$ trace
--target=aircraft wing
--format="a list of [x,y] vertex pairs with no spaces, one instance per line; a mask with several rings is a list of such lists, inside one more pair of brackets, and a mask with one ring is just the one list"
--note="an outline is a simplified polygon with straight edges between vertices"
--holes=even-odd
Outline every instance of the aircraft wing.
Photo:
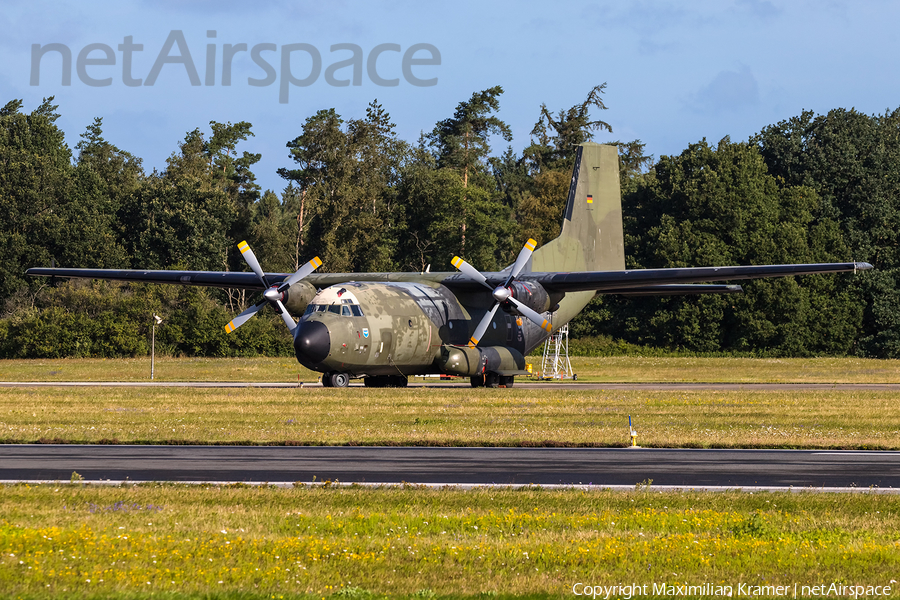
[[[862,262],[803,264],[651,269],[640,269],[619,271],[575,272],[543,272],[523,273],[520,280],[539,282],[546,290],[561,292],[594,291],[605,294],[650,295],[674,295],[708,293],[740,293],[741,287],[733,285],[695,285],[712,282],[828,273],[851,272],[871,269],[872,265]],[[224,272],[202,271],[88,269],[63,268],[31,268],[25,273],[30,276],[101,279],[136,282],[189,285],[258,290],[264,289],[257,276],[251,272]],[[422,273],[387,273],[331,273],[311,274],[304,279],[319,288],[350,281],[393,281],[442,283],[453,289],[480,289],[480,284],[460,273],[444,272]],[[488,284],[500,285],[506,281],[507,273],[485,273]],[[265,273],[270,285],[276,285],[290,275],[282,273]]]
[[[221,272],[199,271],[89,269],[69,268],[31,268],[26,271],[26,275],[66,278],[80,278],[113,280],[131,282],[174,284],[229,288],[261,290],[265,289],[254,272]],[[265,274],[271,285],[277,284],[286,278],[289,274]]]
[[[34,267],[27,270],[26,275],[47,277],[96,279],[132,282],[187,285],[239,289],[263,290],[264,288],[256,274],[252,272],[195,271],[59,268]],[[446,279],[454,279],[458,287],[479,287],[476,282],[460,277],[454,272],[419,273],[415,272],[378,272],[374,273],[313,273],[302,279],[318,289],[352,281],[381,282],[429,282],[440,283]],[[270,285],[278,285],[291,274],[285,273],[264,273]],[[495,274],[498,279],[502,277],[505,282],[505,275]]]
[[[741,293],[740,285],[709,284],[713,282],[817,274],[851,272],[871,269],[873,265],[863,262],[844,263],[828,263],[649,269],[615,271],[551,272],[524,272],[517,279],[524,281],[532,281],[540,284],[549,291],[563,292],[594,291],[604,294],[652,295],[672,295],[714,293]],[[319,288],[351,281],[384,282],[430,282],[443,284],[453,290],[466,291],[484,290],[481,283],[460,272],[440,272],[420,273],[395,272],[391,273],[315,273],[304,279]],[[486,283],[492,286],[503,285],[509,277],[508,271],[484,273]]]
[[741,266],[644,269],[617,271],[556,273],[554,272],[525,274],[519,279],[534,281],[541,284],[546,290],[561,292],[594,291],[605,294],[614,293],[623,293],[627,290],[674,284],[694,284],[712,282],[830,273],[851,272],[871,269],[873,265],[863,262],[852,262],[848,263],[831,263]]

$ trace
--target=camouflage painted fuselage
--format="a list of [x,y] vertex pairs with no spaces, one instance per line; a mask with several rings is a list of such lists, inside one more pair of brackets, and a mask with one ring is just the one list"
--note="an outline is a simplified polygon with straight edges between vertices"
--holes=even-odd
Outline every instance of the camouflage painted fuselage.
[[[314,285],[337,283],[320,291],[308,304],[294,337],[298,360],[307,367],[322,372],[346,372],[352,376],[403,375],[434,373],[470,374],[474,367],[471,363],[480,361],[482,370],[492,364],[494,372],[512,373],[524,370],[524,356],[543,342],[549,333],[506,307],[498,311],[475,351],[466,347],[476,325],[493,305],[491,294],[456,272],[412,274],[368,274],[363,281],[353,281],[353,274],[312,275],[307,279]],[[580,312],[595,295],[592,291],[553,295],[529,280],[537,273],[552,271],[624,270],[624,250],[616,147],[587,144],[579,146],[560,236],[534,252],[527,268],[514,286],[515,297],[545,316],[556,330]]]
[[[462,305],[456,295],[443,285],[430,282],[405,283],[350,282],[322,290],[312,301],[298,326],[295,343],[298,360],[308,368],[323,372],[335,371],[346,372],[352,376],[403,375],[454,372],[446,363],[447,347],[465,347],[472,333],[473,324],[485,314],[485,308]],[[499,310],[482,343],[482,347],[502,347],[513,351],[512,356],[523,356],[543,341],[547,333],[526,319]],[[465,368],[457,370],[457,374],[472,374]],[[311,330],[319,333],[311,338],[306,333]]]

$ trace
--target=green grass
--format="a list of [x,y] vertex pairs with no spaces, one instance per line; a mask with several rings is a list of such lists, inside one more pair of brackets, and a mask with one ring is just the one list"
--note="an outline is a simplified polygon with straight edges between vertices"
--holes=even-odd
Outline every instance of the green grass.
[[7,443],[64,442],[279,444],[557,445],[622,446],[629,444],[628,415],[632,415],[640,446],[653,447],[847,448],[900,449],[900,391],[708,391],[582,390],[560,385],[555,389],[411,388],[396,390],[303,388],[274,389],[106,388],[0,388],[0,441]]
[[[847,358],[776,359],[772,358],[618,357],[599,358],[574,357],[570,360],[580,380],[608,382],[664,382],[815,383],[900,383],[900,360],[886,360]],[[155,375],[157,381],[315,382],[320,375],[304,368],[291,358],[185,358],[157,357]],[[150,358],[143,357],[128,359],[64,359],[0,360],[0,381],[150,381]],[[537,372],[541,370],[541,357],[528,357]]]
[[[897,596],[900,567],[900,497],[874,494],[658,493],[651,487],[624,493],[526,489],[449,490],[445,489],[269,488],[157,485],[110,487],[63,484],[0,486],[0,598],[258,599],[269,598],[505,598],[571,598],[574,582],[596,585],[710,584],[737,586],[741,584],[833,584],[892,585]],[[900,393],[871,391],[584,391],[563,384],[549,389],[408,388],[403,390],[346,389],[0,388],[0,440],[8,442],[295,443],[324,444],[627,445],[627,415],[632,415],[642,446],[850,448],[900,449]],[[887,383],[899,381],[900,362],[845,359],[616,358],[573,360],[579,379],[602,381],[682,381]],[[316,376],[287,359],[166,359],[157,362],[159,380],[257,381],[313,381]],[[148,359],[115,360],[0,361],[0,380],[67,381],[145,380],[150,376]]]
[[[156,356],[155,364],[155,381],[189,381],[298,382],[310,382],[317,381],[320,375],[302,367],[294,358],[274,357],[244,358],[177,358]],[[151,362],[149,357],[115,359],[58,359],[0,360],[0,381],[150,381]]]
[[620,357],[598,358],[579,357],[572,360],[572,365],[580,380],[606,382],[723,382],[746,383],[900,383],[900,360],[887,360],[848,358],[718,358]]
[[665,584],[831,584],[890,585],[900,569],[900,497],[870,494],[740,494],[656,493],[651,488],[628,493],[497,489],[473,491],[418,489],[300,488],[290,489],[156,485],[114,488],[63,484],[0,487],[0,585],[5,597],[177,597],[206,597],[256,598],[300,595],[365,597],[369,594],[415,597],[501,595],[572,596],[571,585]]

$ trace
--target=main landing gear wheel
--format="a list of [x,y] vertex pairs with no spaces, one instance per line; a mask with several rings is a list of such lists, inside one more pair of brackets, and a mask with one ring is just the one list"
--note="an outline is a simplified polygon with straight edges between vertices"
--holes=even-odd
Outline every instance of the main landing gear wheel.
[[398,376],[369,376],[364,378],[364,384],[366,387],[379,388],[400,388],[407,387],[408,383],[408,380],[406,376],[396,375]]
[[478,375],[470,377],[470,383],[472,387],[481,387],[496,388],[501,382],[502,378],[495,373],[490,373],[490,372],[482,375]]
[[501,376],[495,373],[486,373],[484,374],[470,377],[470,383],[471,387],[482,387],[495,388],[499,386],[502,387],[513,387],[514,380],[514,376]]

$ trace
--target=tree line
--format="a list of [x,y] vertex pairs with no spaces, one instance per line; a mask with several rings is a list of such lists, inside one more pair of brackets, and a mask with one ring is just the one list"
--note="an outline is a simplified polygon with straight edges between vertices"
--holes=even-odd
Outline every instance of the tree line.
[[389,112],[374,100],[359,117],[345,118],[329,108],[306,118],[296,137],[286,142],[288,165],[278,170],[286,185],[280,192],[260,189],[252,170],[261,157],[241,148],[253,134],[251,123],[209,123],[209,129],[189,131],[160,171],[144,172],[141,159],[105,140],[99,117],[84,132],[73,150],[66,145],[52,97],[28,113],[18,99],[4,105],[0,116],[0,357],[113,356],[147,354],[150,316],[156,312],[167,318],[156,337],[164,352],[188,355],[291,354],[290,340],[276,316],[254,320],[227,338],[222,325],[254,299],[239,291],[91,282],[53,282],[23,276],[30,266],[163,269],[245,270],[235,243],[246,238],[267,271],[290,272],[317,254],[323,259],[322,272],[452,270],[449,261],[456,253],[486,271],[509,265],[528,236],[543,244],[558,234],[577,144],[593,140],[619,147],[628,268],[644,268],[857,260],[871,262],[876,269],[853,276],[812,276],[747,282],[744,295],[655,298],[598,297],[571,326],[575,337],[619,340],[618,347],[646,346],[677,351],[792,356],[823,355],[900,356],[898,269],[900,111],[873,116],[839,108],[821,116],[808,112],[767,127],[746,142],[693,143],[678,156],[646,157],[642,141],[613,141],[611,125],[595,117],[604,109],[605,84],[592,88],[582,102],[555,112],[542,104],[528,144],[520,154],[512,149],[510,128],[500,117],[501,86],[476,92],[415,142],[399,139]]

